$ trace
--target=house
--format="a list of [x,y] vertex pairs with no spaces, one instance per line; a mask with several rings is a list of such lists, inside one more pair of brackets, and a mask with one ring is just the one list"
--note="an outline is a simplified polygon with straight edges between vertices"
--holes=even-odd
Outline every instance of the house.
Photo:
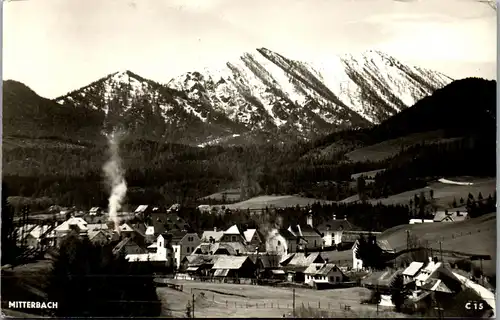
[[275,254],[263,253],[253,253],[248,256],[256,266],[259,277],[265,279],[280,279],[284,280],[286,275],[283,269],[281,269],[280,260],[280,256]]
[[143,217],[144,217],[151,212],[151,207],[147,205],[139,205],[134,212],[135,215],[139,215]]
[[221,240],[219,241],[226,242],[244,242],[245,240],[237,225],[233,225],[225,231],[223,236]]
[[105,223],[98,223],[94,224],[88,223],[87,226],[88,231],[103,230],[109,230],[109,228],[107,224]]
[[72,230],[81,236],[87,235],[88,228],[87,226],[87,222],[83,219],[79,217],[71,217],[58,226],[54,229],[57,238],[55,244],[60,245],[62,238],[69,234]]
[[200,245],[200,239],[198,235],[193,232],[179,231],[173,231],[161,236],[163,237],[170,237],[170,241],[171,247],[173,251],[173,264],[176,268],[180,269],[181,262],[185,256],[189,255],[194,252],[196,248]]
[[130,255],[131,254],[143,254],[147,253],[147,249],[144,248],[136,243],[132,238],[128,237],[121,239],[121,241],[113,248],[113,253],[117,255],[120,254]]
[[423,268],[424,264],[423,262],[419,262],[413,261],[403,272],[403,280],[405,285],[406,285],[414,281],[416,276],[420,271]]
[[409,222],[409,224],[414,224],[429,223],[433,223],[434,221],[435,220],[425,219],[410,219]]
[[402,270],[387,269],[380,271],[374,271],[369,274],[362,279],[361,280],[361,286],[371,289],[377,290],[382,293],[390,294],[393,286],[393,284],[397,277],[402,274]]
[[221,240],[224,235],[224,231],[217,231],[217,229],[218,228],[214,227],[213,231],[204,231],[202,235],[201,240],[203,242],[208,242],[212,243],[213,242],[217,242],[221,241]]
[[304,272],[311,264],[316,263],[324,263],[325,261],[321,256],[319,252],[307,253],[298,252],[299,253],[288,254],[281,258],[280,264],[287,275],[288,281],[295,282],[305,282],[305,277]]
[[361,237],[365,237],[365,238],[371,235],[376,236],[381,234],[381,232],[363,231],[343,231],[341,234],[341,238],[340,243],[336,243],[337,250],[341,251],[342,250],[351,249],[357,240]]
[[[444,293],[453,292],[459,292],[462,286],[460,281],[452,271],[452,270],[442,263],[437,260],[437,258],[429,258],[428,264],[423,268],[419,272],[415,279],[415,284],[417,289],[424,290],[439,291]],[[441,280],[438,284],[436,280]]]
[[181,263],[181,269],[185,271],[192,276],[196,275],[201,276],[207,277],[210,275],[212,268],[217,260],[221,257],[217,255],[189,255],[185,256]]
[[243,243],[239,242],[218,242],[214,243],[203,243],[196,247],[192,254],[203,255],[230,255],[232,256],[245,255],[248,253],[247,248]]
[[177,214],[173,213],[168,213],[158,212],[153,210],[145,219],[148,227],[154,227],[148,230],[146,236],[150,236],[151,232],[155,238],[159,235],[169,231],[175,230],[180,231],[188,231],[192,228],[181,218]]
[[140,254],[128,254],[124,257],[128,262],[133,263],[149,262],[153,264],[155,266],[164,267],[166,262],[163,257],[156,254],[148,253],[142,253]]
[[25,236],[25,243],[28,247],[33,248],[39,248],[45,245],[49,245],[51,244],[53,245],[53,239],[51,239],[52,241],[46,242],[48,241],[43,241],[50,231],[52,231],[55,227],[48,225],[37,225],[28,232]]
[[90,241],[95,244],[103,245],[109,243],[114,240],[113,239],[113,232],[112,232],[108,230],[101,229],[97,229],[88,232],[88,236]]
[[124,223],[118,227],[120,234],[126,237],[130,237],[134,232],[134,230],[131,226],[126,223]]
[[297,252],[297,248],[299,244],[305,243],[305,240],[301,238],[294,235],[293,233],[286,229],[272,229],[269,233],[268,238],[266,242],[266,252],[267,252],[279,255],[284,255]]
[[214,277],[231,278],[253,278],[255,274],[256,269],[254,264],[248,256],[220,256],[215,262],[212,268],[213,275]]
[[302,225],[290,226],[287,230],[297,237],[300,237],[305,240],[305,244],[298,247],[303,250],[306,249],[315,249],[324,247],[322,234],[313,226],[313,217],[310,213],[307,218],[307,225]]
[[345,277],[341,270],[333,263],[325,263],[314,263],[310,264],[304,272],[305,278],[305,283],[312,286],[316,286],[322,284],[337,284],[342,283]]
[[248,251],[265,251],[265,240],[266,242],[265,236],[256,229],[248,229],[243,232],[243,234],[247,248]]
[[[383,255],[390,256],[390,255],[394,255],[395,251],[391,246],[387,240],[381,240],[377,239],[375,240],[377,245],[381,250]],[[357,254],[357,249],[359,242],[357,239],[352,248],[353,269],[356,270],[362,270],[363,268],[363,262],[360,258],[359,260],[356,256]]]
[[464,210],[460,210],[452,211],[444,210],[446,211],[437,211],[435,214],[433,221],[436,222],[456,222],[463,221],[469,219],[468,213]]
[[92,207],[89,211],[89,215],[95,216],[102,215],[102,209],[99,207]]
[[335,214],[333,214],[332,219],[321,224],[317,226],[318,231],[323,235],[324,246],[327,247],[335,246],[342,242],[342,235],[344,231],[350,231],[359,229],[353,225],[344,217],[344,219],[337,220]]

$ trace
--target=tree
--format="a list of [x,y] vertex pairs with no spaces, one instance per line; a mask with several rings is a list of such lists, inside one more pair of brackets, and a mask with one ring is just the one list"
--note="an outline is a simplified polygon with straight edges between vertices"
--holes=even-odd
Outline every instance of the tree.
[[362,260],[363,264],[363,267],[367,268],[376,269],[380,269],[384,267],[385,261],[382,255],[382,250],[378,245],[375,236],[369,235],[368,237],[360,236],[358,240],[358,245],[356,249],[356,258]]
[[391,298],[392,302],[394,305],[397,312],[400,312],[405,299],[404,283],[402,274],[398,274],[395,278],[391,284]]
[[1,191],[2,195],[1,214],[1,249],[2,253],[1,262],[2,265],[7,264],[12,262],[16,255],[17,248],[16,243],[16,236],[13,221],[13,211],[11,206],[7,201],[9,194],[9,189],[6,183],[3,181]]
[[362,175],[357,178],[357,192],[361,201],[365,201],[366,199],[366,182]]
[[[95,246],[87,239],[80,239],[75,232],[74,234],[67,235],[61,244],[58,257],[53,263],[52,271],[49,279],[48,294],[49,300],[58,302],[58,307],[55,311],[55,316],[62,317],[139,317],[143,316],[154,317],[160,315],[161,307],[155,289],[151,276],[152,272],[148,264],[134,263],[127,263],[123,256],[117,257],[113,255],[111,246]],[[101,275],[113,275],[104,277]]]

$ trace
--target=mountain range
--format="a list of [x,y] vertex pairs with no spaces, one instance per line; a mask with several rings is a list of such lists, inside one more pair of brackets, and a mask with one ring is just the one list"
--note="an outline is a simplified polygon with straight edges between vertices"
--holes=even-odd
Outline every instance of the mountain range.
[[[118,127],[124,129],[134,137],[204,146],[218,142],[261,137],[285,140],[301,138],[308,139],[341,130],[371,127],[412,106],[418,101],[451,82],[452,79],[438,72],[406,65],[380,51],[368,51],[358,55],[346,55],[316,64],[292,60],[265,48],[259,48],[256,52],[243,54],[239,59],[227,63],[225,67],[218,70],[191,71],[174,78],[165,84],[146,79],[128,70],[110,74],[86,86],[52,100],[42,98],[22,84],[14,81],[4,81],[4,133],[13,134],[57,136],[92,141],[101,136],[102,132]],[[30,122],[36,120],[36,132],[21,129],[34,126]]]

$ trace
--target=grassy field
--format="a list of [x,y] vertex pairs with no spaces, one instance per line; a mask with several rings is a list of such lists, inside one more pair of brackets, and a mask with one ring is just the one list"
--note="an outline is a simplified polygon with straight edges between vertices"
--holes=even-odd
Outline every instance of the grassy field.
[[[460,222],[442,223],[433,223],[406,225],[398,226],[387,230],[378,237],[380,239],[386,239],[397,252],[406,248],[407,235],[405,230],[409,230],[410,234],[416,236],[420,241],[423,246],[427,245],[434,250],[434,255],[439,257],[439,241],[442,242],[442,250],[449,250],[463,253],[491,255],[492,260],[488,261],[483,261],[483,266],[485,274],[491,274],[496,273],[496,259],[497,255],[496,244],[496,213],[492,213],[480,217]],[[459,255],[451,255],[447,253],[442,258],[451,261],[459,259]]]
[[[385,205],[403,204],[405,205],[409,203],[410,199],[413,199],[415,195],[419,195],[422,191],[428,199],[430,196],[430,190],[434,190],[434,196],[435,204],[438,209],[445,209],[450,208],[454,199],[459,203],[460,198],[467,199],[469,193],[471,193],[476,199],[480,191],[485,199],[489,194],[493,195],[496,189],[496,178],[484,178],[462,177],[455,177],[448,180],[464,182],[472,182],[474,185],[460,185],[444,183],[437,181],[431,183],[426,187],[412,190],[389,196],[388,198],[374,199],[369,200],[371,204],[381,203]],[[349,203],[359,201],[359,195],[354,195],[340,201],[343,203]]]
[[222,191],[200,198],[199,200],[211,200],[224,201],[224,199],[232,202],[239,201],[241,198],[241,193],[240,189],[230,189]]
[[[480,191],[485,199],[490,193],[492,196],[496,189],[496,178],[483,178],[479,179],[467,179],[475,184],[468,186],[443,183],[437,181],[430,184],[426,188],[416,189],[391,196],[384,199],[375,199],[370,201],[373,203],[380,203],[388,205],[393,204],[408,204],[409,200],[413,198],[415,194],[419,195],[423,191],[428,198],[431,188],[434,192],[434,196],[435,202],[438,208],[449,208],[454,199],[459,203],[460,198],[467,199],[469,193],[471,193],[476,199]],[[460,180],[458,179],[449,179],[452,180]],[[463,181],[464,179],[459,179]]]
[[375,162],[382,161],[392,157],[399,153],[403,147],[408,147],[422,142],[429,143],[434,143],[447,141],[451,141],[453,139],[443,139],[443,131],[431,131],[433,132],[418,133],[403,137],[386,141],[370,146],[359,148],[346,154],[347,158],[354,162],[374,161]]
[[226,205],[227,208],[235,210],[240,209],[240,210],[253,209],[262,209],[266,208],[266,206],[270,208],[274,207],[275,208],[294,207],[298,205],[302,207],[303,206],[311,205],[316,202],[325,203],[333,203],[333,201],[322,200],[318,199],[295,196],[290,195],[282,196],[275,196],[268,195],[264,196],[260,196],[256,197],[240,202],[232,204]]
[[[250,285],[243,285],[173,280],[172,281],[183,285],[183,293],[169,288],[158,288],[157,292],[162,302],[165,314],[171,313],[175,317],[185,315],[186,304],[191,301],[194,293],[195,299],[195,317],[201,318],[210,317],[236,317],[240,318],[265,317],[277,317],[288,316],[292,313],[293,295],[291,288],[280,288]],[[369,297],[369,290],[364,288],[337,289],[317,291],[310,289],[296,288],[295,293],[296,309],[304,308],[319,309],[324,316],[353,318],[360,317],[376,317],[376,307],[372,305],[362,305],[360,301]],[[398,314],[392,312],[380,313],[378,317],[393,317]],[[342,310],[346,304],[351,306],[351,311]]]

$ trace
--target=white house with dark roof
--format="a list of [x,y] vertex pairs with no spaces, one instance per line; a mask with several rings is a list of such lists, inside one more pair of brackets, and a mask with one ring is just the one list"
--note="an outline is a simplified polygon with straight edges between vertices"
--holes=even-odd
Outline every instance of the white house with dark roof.
[[342,242],[342,236],[345,231],[351,231],[359,229],[353,225],[344,217],[344,219],[337,219],[334,213],[331,219],[317,226],[317,230],[323,235],[324,245],[328,247],[332,246],[337,245]]
[[337,284],[343,282],[344,276],[342,272],[335,264],[331,263],[311,263],[304,272],[305,278],[305,283],[310,285],[319,284]]

